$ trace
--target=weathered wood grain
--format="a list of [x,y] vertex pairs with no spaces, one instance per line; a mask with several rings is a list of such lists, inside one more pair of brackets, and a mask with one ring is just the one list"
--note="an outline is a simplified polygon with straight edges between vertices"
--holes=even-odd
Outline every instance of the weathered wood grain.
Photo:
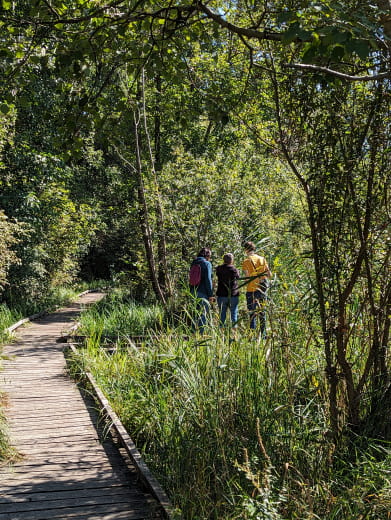
[[78,301],[67,308],[41,318],[36,322],[29,322],[17,330],[17,340],[3,350],[8,359],[3,360],[0,375],[0,392],[5,393],[6,412],[11,438],[20,456],[13,464],[0,466],[0,520],[132,520],[152,518],[162,518],[157,499],[140,487],[137,471],[121,453],[113,441],[95,406],[68,376],[63,352],[64,344],[56,340],[68,330],[83,307],[99,299],[100,295],[96,293],[86,293]]

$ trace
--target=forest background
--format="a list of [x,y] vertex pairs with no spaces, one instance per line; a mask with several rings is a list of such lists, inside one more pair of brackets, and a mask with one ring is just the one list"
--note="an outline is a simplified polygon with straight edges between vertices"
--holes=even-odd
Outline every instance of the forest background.
[[[390,439],[391,394],[388,346],[390,323],[390,237],[389,233],[391,9],[389,0],[329,2],[157,2],[58,0],[33,2],[2,0],[0,11],[0,170],[0,280],[2,308],[40,308],[52,289],[81,280],[107,279],[123,287],[134,300],[152,305],[157,301],[173,316],[179,317],[187,299],[185,287],[188,264],[201,246],[211,246],[217,263],[224,252],[232,251],[239,263],[243,239],[252,239],[268,259],[275,277],[270,315],[273,336],[268,350],[291,386],[283,387],[303,405],[321,397],[324,420],[322,435],[326,462],[344,451],[357,463],[352,439],[367,439],[363,451],[384,461],[389,454],[385,447]],[[379,499],[381,514],[388,519],[390,487],[383,482],[360,494],[373,497],[360,504],[369,511]],[[299,378],[291,377],[300,357],[309,365]],[[384,443],[375,455],[368,449],[368,438]],[[259,438],[253,418],[254,439]]]

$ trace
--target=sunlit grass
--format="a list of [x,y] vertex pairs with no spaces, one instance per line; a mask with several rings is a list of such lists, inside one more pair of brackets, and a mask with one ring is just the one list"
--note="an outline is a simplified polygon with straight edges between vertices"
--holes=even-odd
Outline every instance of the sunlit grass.
[[0,465],[3,464],[9,463],[19,458],[19,454],[17,452],[12,446],[8,431],[8,425],[5,417],[1,410],[4,406],[4,395],[0,394]]
[[[229,329],[221,330],[216,323],[201,337],[183,322],[174,327],[158,306],[148,308],[115,296],[83,315],[81,334],[86,334],[87,339],[76,360],[78,365],[91,371],[153,470],[169,493],[175,505],[182,509],[184,519],[279,519],[342,519],[355,520],[363,514],[365,518],[386,520],[390,494],[389,454],[385,447],[381,457],[375,441],[366,449],[353,454],[349,451],[339,453],[329,436],[326,388],[322,359],[303,323],[286,319],[280,310],[269,310],[269,328],[273,333],[266,342],[250,334],[243,319],[234,337]],[[107,350],[102,338],[117,336],[116,348]],[[143,335],[136,345],[132,338]],[[380,463],[374,464],[373,452]]]
[[[18,321],[23,317],[21,313],[17,311],[13,311],[4,304],[0,304],[0,345],[11,338],[10,334],[5,330],[13,324]],[[1,352],[1,345],[0,347],[0,354]]]
[[129,336],[142,336],[153,332],[162,328],[165,314],[162,308],[157,305],[152,305],[147,307],[141,306],[132,301],[122,301],[122,296],[120,292],[119,296],[116,291],[113,291],[108,298],[101,301],[87,312],[83,314],[82,320],[83,326],[83,333],[89,336],[96,335],[98,330],[99,335],[112,340],[123,341]]

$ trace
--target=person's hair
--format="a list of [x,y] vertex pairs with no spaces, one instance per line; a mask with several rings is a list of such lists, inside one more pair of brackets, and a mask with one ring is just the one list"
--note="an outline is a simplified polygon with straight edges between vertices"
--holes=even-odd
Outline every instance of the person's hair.
[[246,252],[248,252],[255,251],[256,247],[254,243],[250,241],[248,241],[244,243],[243,246]]
[[233,258],[234,258],[232,253],[225,253],[223,257],[224,264],[232,264],[233,262]]
[[211,250],[209,248],[205,248],[205,247],[201,249],[198,254],[198,257],[202,257],[207,258],[205,257],[211,256]]

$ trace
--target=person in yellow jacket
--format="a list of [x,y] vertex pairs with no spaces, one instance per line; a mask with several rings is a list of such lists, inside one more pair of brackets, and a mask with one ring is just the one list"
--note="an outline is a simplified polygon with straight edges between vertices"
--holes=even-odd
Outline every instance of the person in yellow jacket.
[[245,276],[249,278],[246,289],[246,296],[247,308],[250,312],[250,328],[255,329],[257,325],[257,317],[259,317],[262,338],[266,338],[266,322],[265,303],[267,296],[268,279],[271,277],[271,272],[265,258],[257,254],[255,244],[250,241],[244,242],[244,248],[246,256],[242,264],[242,269]]

